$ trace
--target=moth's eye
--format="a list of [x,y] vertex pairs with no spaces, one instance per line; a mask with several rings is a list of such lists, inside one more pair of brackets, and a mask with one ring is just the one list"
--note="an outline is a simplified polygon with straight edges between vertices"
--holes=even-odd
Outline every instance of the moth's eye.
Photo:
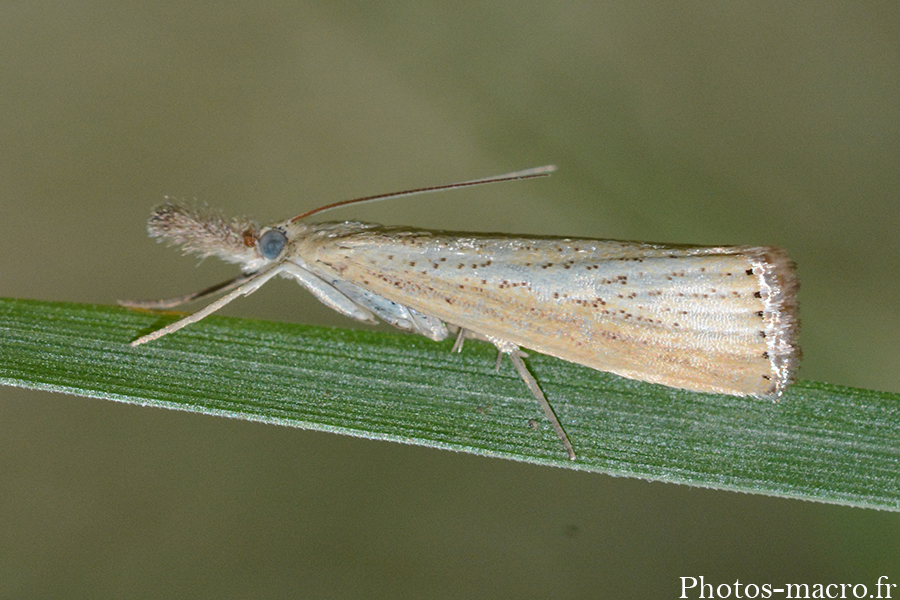
[[276,258],[282,251],[286,245],[287,239],[285,233],[277,229],[273,229],[264,233],[258,240],[257,245],[259,251],[263,257],[270,260]]

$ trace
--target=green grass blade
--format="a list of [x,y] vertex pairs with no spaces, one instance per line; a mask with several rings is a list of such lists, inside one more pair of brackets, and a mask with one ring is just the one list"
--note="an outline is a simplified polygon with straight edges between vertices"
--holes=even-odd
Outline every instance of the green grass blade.
[[467,343],[462,355],[450,354],[451,342],[435,343],[417,336],[357,330],[344,330],[214,316],[148,345],[132,349],[127,342],[178,318],[111,307],[0,299],[0,384],[218,415],[401,442],[569,468],[707,487],[900,511],[900,395],[802,381],[791,387],[780,402],[693,393],[631,381],[533,353],[527,362],[556,410],[579,456],[570,462],[537,404],[508,362],[494,373],[495,350],[487,344]]

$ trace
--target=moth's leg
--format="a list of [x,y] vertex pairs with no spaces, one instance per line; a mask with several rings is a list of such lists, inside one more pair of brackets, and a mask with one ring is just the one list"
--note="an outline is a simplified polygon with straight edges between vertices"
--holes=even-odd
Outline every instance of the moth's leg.
[[461,352],[463,347],[464,341],[467,339],[471,339],[488,342],[496,344],[498,340],[495,339],[476,332],[472,330],[457,326],[450,326],[458,328],[457,337],[453,347],[452,347],[451,352]]
[[[465,339],[473,339],[490,342],[496,345],[498,340],[494,339],[464,328],[459,328],[456,340],[450,352],[454,352],[461,353]],[[507,353],[498,347],[498,354],[494,372],[499,372],[503,356]],[[523,358],[527,358],[527,354],[517,349],[517,354]]]
[[540,405],[567,452],[570,459],[574,460],[576,456],[572,445],[569,440],[565,431],[559,421],[537,382],[529,371],[522,358],[525,354],[520,351],[517,345],[507,341],[498,339],[491,336],[484,336],[498,348],[498,368],[503,355],[508,355],[519,374]]
[[332,281],[332,285],[351,300],[358,306],[368,310],[384,321],[402,330],[417,333],[435,341],[441,341],[447,337],[448,331],[444,322],[437,318],[426,315],[406,306],[378,295],[345,280]]
[[117,303],[121,306],[129,308],[148,309],[166,309],[171,308],[221,292],[228,291],[242,285],[256,276],[256,272],[248,274],[243,274],[230,280],[211,286],[203,290],[177,297],[157,300],[119,300]]
[[429,338],[435,341],[443,341],[449,334],[446,324],[439,318],[424,314],[411,308],[407,307],[415,325],[416,332]]
[[451,352],[461,353],[463,346],[465,340],[468,332],[465,328],[460,327],[455,341],[453,346]]
[[244,284],[202,309],[182,319],[163,328],[141,337],[131,342],[131,346],[137,346],[159,338],[179,330],[184,327],[200,320],[218,310],[242,295],[249,295],[281,271],[281,264],[252,276]]
[[339,313],[359,321],[372,323],[376,322],[374,316],[366,307],[360,306],[357,302],[335,286],[335,282],[330,283],[325,279],[294,262],[283,262],[284,276],[294,279],[316,297],[322,303]]
[[[501,350],[498,350],[498,354],[495,366],[495,372],[499,372],[502,363],[502,359],[507,353]],[[516,355],[521,358],[528,358],[528,354],[520,350],[516,350]]]

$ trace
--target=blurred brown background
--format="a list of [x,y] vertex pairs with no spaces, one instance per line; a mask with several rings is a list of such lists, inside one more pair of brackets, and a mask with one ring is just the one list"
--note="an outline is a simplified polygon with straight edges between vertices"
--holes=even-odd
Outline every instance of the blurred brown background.
[[[228,278],[235,270],[211,260],[201,265],[146,239],[144,224],[151,208],[167,194],[267,220],[282,219],[328,201],[496,174],[552,162],[561,168],[552,178],[375,204],[328,216],[421,227],[631,239],[680,243],[782,245],[800,265],[804,353],[801,378],[899,392],[900,272],[900,5],[894,2],[718,3],[449,3],[412,1],[389,3],[302,2],[4,3],[0,6],[0,218],[3,224],[2,296],[110,304],[122,297],[167,297]],[[900,584],[900,515],[589,475],[405,446],[0,387],[0,597],[496,597],[637,598],[678,597],[681,576],[701,576],[714,583],[852,582],[873,585],[880,574]],[[293,284],[282,280],[229,307],[227,314],[352,327]]]

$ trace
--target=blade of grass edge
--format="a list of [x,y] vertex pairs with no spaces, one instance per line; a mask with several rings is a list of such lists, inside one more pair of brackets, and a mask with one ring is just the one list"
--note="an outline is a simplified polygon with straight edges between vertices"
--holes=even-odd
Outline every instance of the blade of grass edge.
[[345,330],[214,316],[146,346],[131,348],[128,341],[175,320],[178,315],[131,311],[115,307],[0,298],[0,384],[260,421],[622,476],[863,507],[900,511],[900,395],[800,381],[777,404],[754,399],[695,393],[632,381],[534,353],[527,360],[574,444],[579,459],[571,462],[536,404],[509,364],[494,374],[495,351],[488,344],[468,343],[462,355],[450,354],[450,343],[435,343],[417,336],[360,330]]

